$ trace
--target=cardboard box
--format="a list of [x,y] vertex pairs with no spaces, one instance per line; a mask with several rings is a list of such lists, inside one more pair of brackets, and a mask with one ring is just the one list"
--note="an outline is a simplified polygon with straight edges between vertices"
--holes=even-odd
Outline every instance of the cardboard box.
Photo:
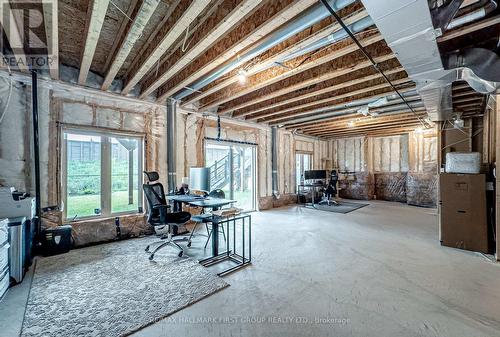
[[440,238],[441,244],[446,246],[480,252],[487,253],[488,249],[486,209],[486,192],[485,175],[481,174],[458,174],[440,174]]

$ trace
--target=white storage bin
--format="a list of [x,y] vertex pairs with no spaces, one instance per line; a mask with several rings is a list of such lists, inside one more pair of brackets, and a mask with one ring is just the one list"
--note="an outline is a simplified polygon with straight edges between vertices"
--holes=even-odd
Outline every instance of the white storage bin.
[[8,242],[8,234],[7,219],[0,221],[0,247],[7,242]]
[[9,260],[9,249],[10,245],[7,243],[2,246],[0,246],[0,271],[3,271],[7,266],[8,268]]
[[7,268],[0,272],[0,299],[4,297],[2,296],[5,294],[9,287],[10,282],[9,277],[9,269]]
[[476,174],[480,173],[481,161],[481,154],[478,152],[463,153],[461,152],[450,152],[446,154],[446,173],[457,173],[472,174]]

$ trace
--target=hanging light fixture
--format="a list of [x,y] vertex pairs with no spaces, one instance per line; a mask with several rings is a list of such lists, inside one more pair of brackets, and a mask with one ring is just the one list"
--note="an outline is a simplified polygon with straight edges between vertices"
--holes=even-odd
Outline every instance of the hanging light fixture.
[[240,69],[238,72],[238,73],[237,77],[240,84],[245,84],[247,81],[247,71],[243,69]]

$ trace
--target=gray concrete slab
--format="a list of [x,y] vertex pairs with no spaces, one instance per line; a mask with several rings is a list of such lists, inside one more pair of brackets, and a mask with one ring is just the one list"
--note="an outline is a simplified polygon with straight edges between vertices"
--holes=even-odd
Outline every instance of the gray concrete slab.
[[[133,336],[315,336],[500,336],[500,264],[491,262],[480,254],[439,246],[436,210],[419,208],[396,203],[374,201],[368,206],[347,214],[341,214],[297,207],[282,208],[253,214],[253,265],[225,277],[232,286],[138,332]],[[202,257],[204,237],[199,237],[187,253]],[[0,325],[3,336],[6,319]],[[17,324],[12,318],[11,325]]]
[[403,204],[375,201],[371,205],[348,214],[339,214],[296,207],[284,208],[253,214],[254,232],[254,264],[245,269],[226,277],[231,287],[138,332],[133,336],[386,336],[500,336],[500,265],[489,261],[479,254],[443,247],[439,245],[436,210],[408,206]]

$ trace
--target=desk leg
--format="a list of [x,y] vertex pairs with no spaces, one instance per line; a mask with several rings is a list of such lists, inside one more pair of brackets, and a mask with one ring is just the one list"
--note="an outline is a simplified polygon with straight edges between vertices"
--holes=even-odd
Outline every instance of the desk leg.
[[212,221],[212,256],[214,257],[218,255],[219,249],[219,232],[218,234],[219,228],[219,222],[217,221]]

